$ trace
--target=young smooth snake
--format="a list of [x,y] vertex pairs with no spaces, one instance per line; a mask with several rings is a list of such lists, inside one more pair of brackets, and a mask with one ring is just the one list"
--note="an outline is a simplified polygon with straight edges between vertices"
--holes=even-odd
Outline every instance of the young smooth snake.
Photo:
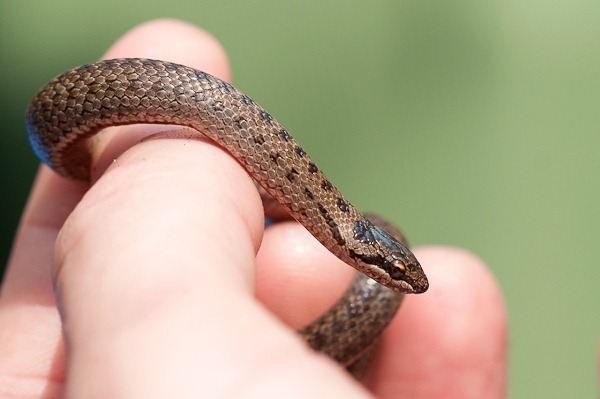
[[39,158],[62,176],[89,181],[90,165],[89,138],[105,127],[124,124],[147,123],[184,125],[200,131],[230,153],[262,187],[333,254],[360,272],[339,302],[318,320],[299,332],[313,348],[329,355],[352,371],[359,369],[382,331],[394,316],[404,293],[422,293],[428,289],[428,281],[418,261],[407,247],[398,231],[384,220],[368,219],[354,208],[327,178],[286,130],[266,111],[247,96],[231,85],[199,70],[168,62],[144,59],[114,59],[77,67],[50,81],[35,96],[28,107],[26,121],[30,143]]

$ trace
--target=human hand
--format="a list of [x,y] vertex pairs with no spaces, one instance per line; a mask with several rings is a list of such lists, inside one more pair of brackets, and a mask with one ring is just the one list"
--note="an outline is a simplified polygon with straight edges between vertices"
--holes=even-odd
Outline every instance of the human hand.
[[[205,141],[162,137],[131,145],[142,136],[167,129],[163,126],[126,126],[109,129],[95,145],[95,183],[92,187],[60,178],[43,166],[39,172],[18,232],[0,298],[0,397],[58,398],[127,397],[368,397],[370,393],[329,360],[308,350],[294,331],[314,319],[340,296],[354,271],[332,256],[297,223],[280,223],[263,231],[262,207],[253,184],[239,164],[217,146]],[[431,289],[424,295],[406,297],[399,314],[382,337],[380,352],[365,383],[373,394],[384,397],[504,397],[506,388],[506,319],[502,297],[493,278],[478,259],[456,248],[429,247],[414,250],[429,275]],[[169,60],[201,69],[226,80],[231,80],[226,54],[217,42],[205,32],[181,22],[164,20],[146,23],[129,32],[110,49],[104,58],[141,57]],[[322,279],[320,270],[328,270],[328,279]]]

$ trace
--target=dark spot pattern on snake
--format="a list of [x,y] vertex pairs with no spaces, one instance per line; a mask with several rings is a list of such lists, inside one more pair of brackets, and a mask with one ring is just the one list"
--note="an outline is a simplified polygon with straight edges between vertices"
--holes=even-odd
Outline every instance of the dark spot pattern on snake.
[[300,158],[303,158],[306,154],[306,153],[301,147],[297,146],[294,148],[294,152],[300,156]]
[[207,75],[206,73],[202,71],[196,70],[195,72],[195,76],[201,81],[206,81],[208,80]]
[[340,232],[339,227],[333,218],[330,213],[322,204],[318,203],[317,205],[319,210],[321,214],[325,220],[334,238],[338,244],[343,245],[346,243]]
[[349,211],[349,205],[343,198],[339,197],[336,200],[336,204],[341,211],[345,213],[348,213]]
[[250,97],[243,95],[239,98],[242,103],[246,105],[250,105],[254,104],[253,100]]
[[290,172],[286,175],[287,179],[291,182],[295,181],[293,180],[300,174],[293,168],[291,168]]
[[321,185],[321,188],[327,191],[332,191],[334,187],[329,180],[325,179],[325,181],[324,179]]
[[278,153],[274,154],[272,154],[270,155],[270,159],[271,159],[273,163],[278,164],[279,161],[283,160],[283,157]]
[[271,123],[272,123],[273,118],[270,114],[265,111],[261,111],[260,114],[261,119],[266,122]]
[[243,128],[243,123],[247,121],[246,120],[243,116],[239,116],[235,118],[234,121],[238,127],[239,129]]
[[290,133],[283,129],[279,131],[278,135],[287,142],[291,139]]
[[220,81],[219,87],[225,91],[225,92],[229,93],[233,91],[234,90],[233,86],[226,82],[222,81]]

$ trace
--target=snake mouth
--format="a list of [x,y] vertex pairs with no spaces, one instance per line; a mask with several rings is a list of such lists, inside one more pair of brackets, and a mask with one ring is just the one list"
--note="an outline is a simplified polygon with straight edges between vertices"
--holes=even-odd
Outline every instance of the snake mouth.
[[415,281],[412,285],[414,289],[414,293],[418,294],[423,293],[427,291],[429,287],[429,283],[427,278],[426,276],[422,276],[422,277]]
[[406,274],[404,278],[414,291],[412,293],[418,294],[423,293],[427,291],[429,287],[429,283],[428,279],[419,263],[415,259],[415,263],[407,265],[407,269]]
[[419,294],[423,293],[427,291],[429,287],[429,283],[427,277],[424,275],[416,279],[413,279],[408,276],[404,276],[404,278],[396,280],[392,280],[393,287],[389,287],[395,290],[410,294]]

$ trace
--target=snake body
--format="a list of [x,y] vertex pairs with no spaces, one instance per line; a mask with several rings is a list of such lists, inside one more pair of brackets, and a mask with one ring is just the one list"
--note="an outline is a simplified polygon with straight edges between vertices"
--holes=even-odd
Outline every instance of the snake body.
[[[97,62],[72,69],[50,81],[33,98],[27,110],[26,122],[30,143],[40,159],[62,176],[89,181],[90,157],[87,139],[108,126],[141,123],[176,124],[194,128],[213,140],[235,157],[254,179],[333,254],[363,274],[399,293],[421,293],[428,289],[428,281],[420,265],[410,250],[399,240],[357,211],[325,176],[305,151],[271,115],[247,96],[231,85],[202,71],[174,63],[145,59],[117,59]],[[341,306],[342,317],[349,318],[355,300]],[[323,322],[320,329],[332,327],[327,334],[334,334],[341,326],[332,326],[333,320]],[[384,291],[377,287],[376,293],[368,294],[370,301],[377,301]],[[372,282],[361,278],[356,285],[366,287]],[[316,339],[313,348],[324,339]]]

